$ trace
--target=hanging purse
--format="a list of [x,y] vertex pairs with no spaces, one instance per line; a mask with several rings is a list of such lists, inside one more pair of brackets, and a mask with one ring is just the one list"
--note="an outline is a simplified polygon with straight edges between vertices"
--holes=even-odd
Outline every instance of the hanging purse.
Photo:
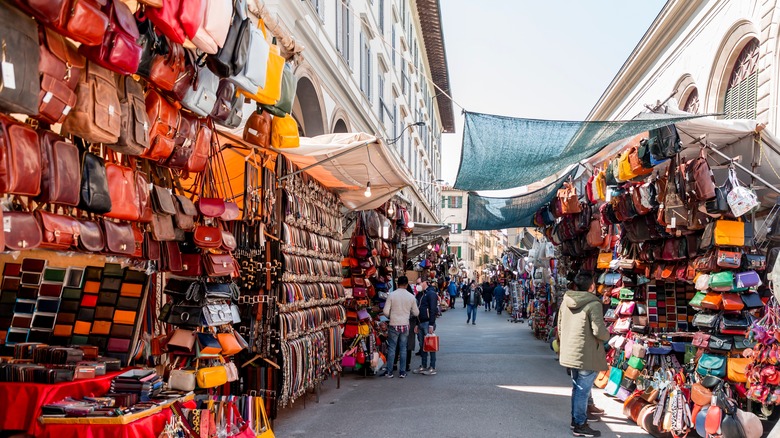
[[251,144],[266,148],[270,147],[271,141],[271,133],[272,117],[270,113],[258,107],[249,117],[244,128],[243,135],[243,139],[247,142]]
[[701,147],[700,152],[700,156],[689,161],[685,167],[686,170],[684,175],[688,189],[687,195],[689,199],[694,199],[700,202],[710,200],[716,196],[715,190],[716,190],[712,172],[706,158],[705,149]]
[[47,28],[40,28],[40,89],[37,119],[50,124],[61,123],[76,104],[77,97],[75,92],[84,69],[86,61],[78,52],[76,47],[62,36]]
[[149,131],[149,142],[150,146],[142,155],[142,157],[155,161],[161,162],[165,160],[172,154],[175,144],[174,138],[176,134],[176,129],[179,124],[179,112],[168,100],[163,97],[155,90],[150,88],[147,92],[145,98],[145,105],[148,118],[151,123]]
[[141,58],[142,48],[137,42],[140,36],[133,14],[127,5],[121,1],[112,0],[107,2],[103,9],[109,20],[109,25],[101,44],[92,46],[83,45],[78,49],[87,58],[103,67],[123,75],[136,74]]
[[106,243],[102,228],[98,222],[87,220],[80,220],[79,223],[80,231],[79,229],[78,244],[79,248],[85,251],[99,253],[104,251]]
[[741,261],[742,253],[740,252],[720,250],[720,248],[717,252],[717,266],[722,268],[735,269],[739,268],[741,265]]
[[726,357],[724,356],[705,353],[699,360],[696,371],[702,376],[710,375],[718,377],[726,377]]
[[101,158],[89,152],[83,152],[81,159],[81,175],[80,198],[78,208],[92,213],[101,214],[109,212],[112,208],[104,160]]
[[188,109],[200,117],[208,116],[213,110],[216,103],[216,95],[219,85],[219,78],[212,72],[208,69],[197,64],[194,53],[186,49],[186,56],[190,59],[189,63],[194,72],[189,79],[189,81],[185,80],[183,85],[186,91],[180,99],[181,104],[184,108]]
[[[154,24],[158,31],[178,44],[182,44],[187,36],[180,19],[180,14],[182,6],[186,2],[182,0],[163,0],[160,8],[145,8],[146,15]],[[202,19],[203,10],[195,10],[194,13]],[[200,3],[198,0],[197,4],[192,4],[191,9],[200,9]]]
[[102,223],[106,240],[106,252],[112,254],[129,256],[134,254],[136,249],[136,243],[133,228],[131,224],[113,222],[103,218]]
[[[105,4],[105,1],[95,0],[59,0],[51,2],[41,2],[33,0],[18,0],[18,4],[42,23],[63,35],[85,45],[94,46],[101,44],[109,24],[109,19],[101,10],[100,5]],[[18,25],[18,22],[12,24]]]
[[143,86],[131,76],[117,76],[117,88],[121,111],[121,121],[119,137],[117,142],[107,146],[118,152],[127,155],[141,155],[149,146],[149,130],[151,125],[146,110]]
[[169,91],[173,90],[177,80],[179,78],[186,67],[185,62],[185,55],[184,48],[179,44],[172,42],[168,42],[168,54],[156,56],[152,59],[148,78],[150,82],[158,88],[165,91]]
[[76,245],[80,228],[79,223],[73,217],[69,216],[50,213],[42,210],[36,210],[35,215],[40,225],[42,238],[39,248],[61,251],[67,250]]
[[232,4],[231,0],[203,0],[204,4],[204,11],[202,21],[199,26],[196,33],[191,39],[194,45],[204,53],[215,54],[224,44],[230,29],[232,14]]
[[135,176],[133,169],[114,162],[107,162],[105,166],[108,185],[112,208],[110,212],[104,213],[104,217],[130,221],[137,221],[141,216],[140,205]]
[[0,110],[11,113],[19,113],[33,115],[38,114],[41,77],[38,75],[45,70],[39,70],[40,54],[38,28],[34,20],[14,7],[8,1],[0,2],[0,36],[3,42],[3,77],[0,83]]
[[81,76],[77,90],[77,103],[68,115],[62,125],[63,135],[68,134],[78,136],[89,142],[98,143],[112,144],[117,142],[121,131],[121,110],[116,85],[116,74],[92,62],[88,62],[86,70]]
[[41,156],[39,140],[37,132],[28,126],[20,123],[7,115],[0,115],[0,193],[34,196],[39,195],[41,188]]
[[239,91],[244,91],[250,94],[256,94],[260,88],[264,87],[266,82],[267,68],[270,50],[270,46],[265,38],[265,28],[263,20],[258,20],[258,26],[249,26],[247,57],[246,61],[242,69],[236,71],[230,79],[238,87]]
[[259,104],[275,105],[281,96],[282,75],[284,70],[285,60],[280,54],[280,48],[274,43],[270,48],[268,56],[265,84],[254,93],[241,92],[247,97],[253,100]]
[[199,123],[198,118],[192,113],[182,110],[179,114],[178,123],[174,140],[174,147],[170,155],[165,161],[165,166],[175,169],[181,169],[185,168],[193,152],[193,146],[196,140]]
[[243,69],[245,65],[249,51],[250,33],[252,25],[251,20],[246,16],[247,8],[244,0],[234,0],[233,13],[230,26],[224,43],[217,53],[206,58],[207,65],[213,72],[222,78],[228,78],[233,76]]
[[176,215],[175,216],[176,226],[181,229],[187,231],[192,231],[195,226],[194,220],[197,215],[197,209],[190,199],[182,195],[176,195],[175,198]]
[[291,113],[297,89],[297,81],[294,75],[292,67],[290,63],[285,63],[282,75],[281,88],[281,95],[275,105],[263,105],[263,108],[275,116],[282,117]]
[[79,186],[81,181],[79,152],[77,147],[71,143],[66,142],[63,138],[49,131],[40,131],[41,165],[41,186],[40,195],[34,199],[39,202],[73,206],[79,205]]
[[718,310],[723,310],[722,294],[715,292],[708,292],[701,302],[700,306],[707,309]]
[[237,94],[235,84],[225,79],[221,79],[216,94],[216,102],[210,115],[215,122],[221,125],[232,128],[238,127],[238,123],[234,125],[234,115],[242,114],[238,117],[242,117],[244,97]]
[[42,232],[39,223],[31,213],[15,211],[3,212],[4,230],[4,239],[5,247],[12,251],[16,251],[33,249],[38,247],[42,240]]

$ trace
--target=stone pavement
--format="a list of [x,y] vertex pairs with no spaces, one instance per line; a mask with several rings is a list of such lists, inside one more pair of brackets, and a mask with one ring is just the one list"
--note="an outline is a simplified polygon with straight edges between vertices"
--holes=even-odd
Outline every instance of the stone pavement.
[[[341,379],[341,389],[336,389],[336,379],[327,380],[322,386],[318,404],[313,394],[298,400],[292,406],[281,410],[274,424],[276,437],[407,437],[411,436],[438,437],[569,437],[571,385],[565,370],[558,365],[554,354],[547,344],[534,338],[529,325],[509,322],[509,315],[478,310],[476,325],[466,324],[466,312],[459,299],[454,309],[446,311],[438,321],[437,333],[440,337],[440,351],[437,358],[437,375],[429,376],[411,374],[405,379],[378,377],[363,378],[353,373],[345,373]],[[603,395],[600,390],[593,388],[596,405],[608,411],[601,422],[592,423],[592,427],[601,431],[603,437],[645,438],[650,436],[622,415],[622,404]],[[420,365],[420,358],[415,356],[412,361],[412,368]]]

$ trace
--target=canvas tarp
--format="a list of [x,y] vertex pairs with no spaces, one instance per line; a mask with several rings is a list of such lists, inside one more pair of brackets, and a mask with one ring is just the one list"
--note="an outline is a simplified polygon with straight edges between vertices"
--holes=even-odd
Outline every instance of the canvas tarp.
[[526,119],[477,113],[465,112],[463,147],[459,169],[454,187],[463,190],[500,190],[524,186],[533,183],[590,157],[610,143],[656,128],[688,119],[702,116],[688,114],[678,115],[648,113],[639,115],[636,119],[627,121],[559,121]]

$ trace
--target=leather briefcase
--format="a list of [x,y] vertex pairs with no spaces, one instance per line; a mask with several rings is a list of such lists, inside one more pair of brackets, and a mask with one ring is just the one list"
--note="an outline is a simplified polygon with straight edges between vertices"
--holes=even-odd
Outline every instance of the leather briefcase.
[[53,132],[41,130],[39,134],[41,147],[41,191],[36,200],[43,203],[50,203],[71,206],[76,206],[79,202],[79,189],[81,180],[80,167],[80,160],[78,148]]
[[41,175],[41,158],[38,134],[30,127],[20,123],[8,116],[0,114],[0,127],[2,134],[0,141],[0,193],[5,193],[21,195],[36,196],[40,193]]
[[39,248],[64,251],[69,249],[77,243],[80,226],[77,220],[70,216],[55,214],[40,210],[35,211],[36,218],[39,222],[42,233],[42,240]]
[[40,88],[37,119],[50,124],[62,123],[67,115],[76,104],[77,100],[76,91],[80,79],[85,69],[86,61],[78,52],[77,48],[66,39],[52,30],[42,27],[40,31]]
[[37,115],[40,89],[39,68],[40,54],[38,28],[34,20],[14,7],[10,5],[8,1],[2,1],[0,5],[0,37],[3,42],[3,61],[8,66],[12,66],[12,71],[3,71],[0,90],[0,110],[11,113],[19,113],[31,115]]
[[121,108],[118,97],[116,85],[116,74],[92,62],[88,62],[85,74],[80,79],[77,90],[77,102],[75,107],[67,116],[62,126],[62,134],[71,134],[93,143],[101,143],[112,144],[117,142],[121,129]]

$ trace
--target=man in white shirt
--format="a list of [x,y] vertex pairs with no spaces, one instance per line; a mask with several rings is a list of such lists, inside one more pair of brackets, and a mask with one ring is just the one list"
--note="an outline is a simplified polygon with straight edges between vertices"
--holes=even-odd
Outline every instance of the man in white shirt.
[[[402,276],[397,279],[398,288],[390,293],[385,303],[383,313],[389,318],[388,329],[388,342],[387,367],[386,377],[393,378],[392,368],[395,360],[396,347],[400,348],[399,369],[405,369],[403,367],[406,362],[408,334],[410,329],[409,324],[410,315],[419,316],[419,310],[414,296],[408,292],[407,288],[408,284],[408,277]],[[399,378],[406,378],[406,371],[399,371]]]

